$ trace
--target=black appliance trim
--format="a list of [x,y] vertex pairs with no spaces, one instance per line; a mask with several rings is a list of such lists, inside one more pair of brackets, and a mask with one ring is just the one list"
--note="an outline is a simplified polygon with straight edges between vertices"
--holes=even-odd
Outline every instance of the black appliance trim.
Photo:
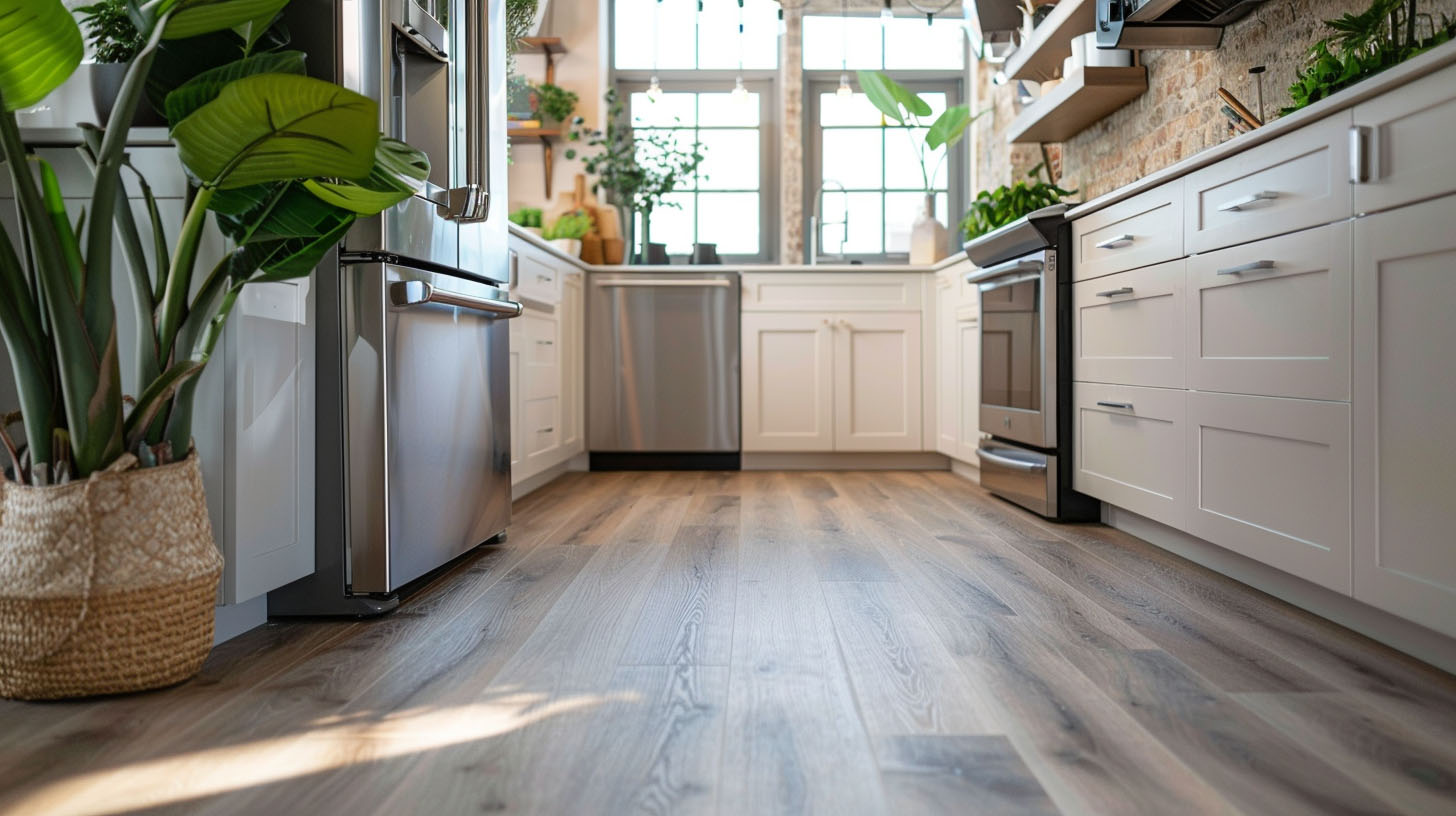
[[662,470],[713,470],[732,471],[741,470],[741,454],[737,452],[725,453],[688,452],[593,452],[589,455],[591,471]]

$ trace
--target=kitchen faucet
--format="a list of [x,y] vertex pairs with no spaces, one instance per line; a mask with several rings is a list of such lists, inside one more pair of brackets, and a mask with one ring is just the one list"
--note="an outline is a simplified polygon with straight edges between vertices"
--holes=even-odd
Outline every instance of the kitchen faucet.
[[844,259],[849,233],[848,215],[849,205],[847,192],[843,184],[833,179],[823,181],[817,192],[814,212],[811,216],[810,223],[812,235],[811,240],[809,264],[814,265],[818,263],[822,241],[822,229],[826,224],[821,223],[824,192],[832,185],[838,189],[843,199],[843,220],[829,223],[829,225],[839,225],[843,227],[843,235],[840,247],[840,259]]

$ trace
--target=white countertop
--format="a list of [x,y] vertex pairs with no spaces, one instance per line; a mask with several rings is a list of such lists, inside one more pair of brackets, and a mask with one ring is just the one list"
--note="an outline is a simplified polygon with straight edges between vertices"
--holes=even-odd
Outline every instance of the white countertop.
[[588,272],[629,272],[652,273],[701,271],[731,271],[749,273],[933,273],[966,260],[965,252],[959,252],[934,264],[926,265],[894,264],[881,263],[873,264],[755,264],[728,263],[717,265],[690,265],[686,264],[656,265],[629,264],[625,265],[594,265],[585,263],[560,251],[548,241],[514,224],[510,224],[510,234],[558,258],[569,262]]
[[1212,164],[1284,134],[1351,107],[1394,88],[1404,85],[1456,62],[1456,41],[1451,41],[1371,77],[1316,103],[1203,151],[1072,209],[1067,212],[1068,220],[1074,220],[1126,199],[1134,195]]

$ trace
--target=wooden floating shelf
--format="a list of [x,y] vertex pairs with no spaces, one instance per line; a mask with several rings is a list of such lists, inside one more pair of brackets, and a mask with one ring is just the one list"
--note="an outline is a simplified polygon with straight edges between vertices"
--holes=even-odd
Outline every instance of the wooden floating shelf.
[[508,137],[511,142],[527,142],[537,140],[546,140],[563,137],[563,130],[552,128],[518,128],[508,127]]
[[549,55],[566,54],[566,49],[561,37],[525,37],[520,40],[517,53],[528,54],[544,53]]
[[1043,22],[1035,28],[1030,39],[1007,57],[1003,70],[1008,78],[1038,81],[1045,81],[1061,77],[1063,60],[1071,54],[1071,40],[1076,37],[1094,31],[1096,0],[1061,0]]
[[1033,102],[1018,115],[1008,130],[1008,142],[1065,142],[1145,92],[1148,86],[1146,68],[1142,66],[1122,67],[1089,67],[1073,73],[1047,94]]

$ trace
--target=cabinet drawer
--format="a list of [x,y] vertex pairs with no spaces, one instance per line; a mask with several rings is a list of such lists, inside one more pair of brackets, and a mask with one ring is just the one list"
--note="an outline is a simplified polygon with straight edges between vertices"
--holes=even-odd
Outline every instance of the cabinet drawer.
[[1184,387],[1184,261],[1180,260],[1076,283],[1072,286],[1074,314],[1074,380],[1174,388]]
[[1175,259],[1183,256],[1183,180],[1175,180],[1073,222],[1073,259],[1072,280],[1083,280]]
[[559,400],[555,397],[526,400],[523,405],[525,457],[529,458],[555,448],[559,443]]
[[1340,223],[1189,258],[1187,312],[1188,386],[1193,389],[1259,395],[1348,401],[1350,393],[1351,274],[1349,222]]
[[742,310],[747,311],[919,311],[921,307],[922,276],[912,273],[750,273],[742,275]]
[[1180,528],[1184,517],[1186,489],[1184,423],[1186,391],[1084,383],[1074,383],[1074,489],[1164,523]]
[[1189,392],[1187,438],[1189,510],[1186,531],[1216,544],[1341,593],[1350,594],[1350,405],[1341,403]]
[[551,305],[559,303],[561,295],[561,270],[556,266],[547,262],[530,250],[517,250],[517,258],[514,273],[516,278],[514,294],[520,297]]
[[528,312],[512,322],[519,324],[519,330],[511,341],[518,344],[517,350],[520,356],[523,398],[527,400],[560,396],[561,382],[557,342],[558,324],[554,316],[545,316]]
[[1187,253],[1204,252],[1344,219],[1352,213],[1349,178],[1348,113],[1331,117],[1235,155],[1188,176],[1184,183],[1186,232],[1184,243]]
[[1357,166],[1352,166],[1354,209],[1360,213],[1374,212],[1456,191],[1456,163],[1451,160],[1450,134],[1456,119],[1456,66],[1452,66],[1388,92],[1354,108],[1353,115],[1356,138],[1363,140],[1363,152]]

